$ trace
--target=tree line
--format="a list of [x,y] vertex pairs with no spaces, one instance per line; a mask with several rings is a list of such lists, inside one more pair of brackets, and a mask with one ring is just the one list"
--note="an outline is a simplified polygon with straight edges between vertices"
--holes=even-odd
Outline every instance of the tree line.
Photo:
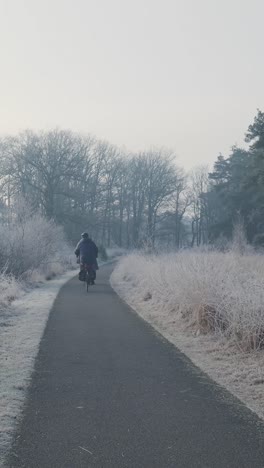
[[[166,235],[174,236],[175,243],[179,246],[181,241],[182,218],[187,204],[184,200],[185,177],[175,162],[175,154],[166,150],[153,150],[136,154],[126,154],[118,148],[108,143],[89,136],[78,135],[68,131],[54,129],[47,132],[38,132],[26,131],[18,135],[2,138],[0,142],[1,159],[0,166],[1,222],[7,222],[14,200],[18,197],[22,197],[29,202],[32,208],[63,226],[69,239],[75,241],[83,230],[87,230],[100,243],[107,246],[114,244],[126,248],[137,247],[144,242],[154,243],[158,232],[162,236],[162,225],[167,222]],[[173,219],[169,220],[169,215],[173,214]]]
[[82,230],[87,230],[96,241],[105,246],[115,245],[127,248],[139,247],[143,245],[153,246],[160,244],[176,248],[212,243],[222,236],[230,238],[234,221],[239,214],[244,220],[248,241],[260,245],[264,240],[263,210],[264,206],[264,114],[260,110],[249,128],[246,137],[250,149],[234,148],[227,158],[221,155],[217,159],[212,172],[208,173],[208,168],[199,166],[187,175],[177,164],[174,152],[164,149],[157,149],[136,153],[127,153],[112,145],[88,135],[81,135],[68,131],[56,129],[43,132],[25,131],[17,135],[0,138],[0,215],[2,224],[8,224],[12,217],[12,207],[18,198],[22,198],[30,204],[32,210],[40,213],[63,227],[69,240],[76,242]]

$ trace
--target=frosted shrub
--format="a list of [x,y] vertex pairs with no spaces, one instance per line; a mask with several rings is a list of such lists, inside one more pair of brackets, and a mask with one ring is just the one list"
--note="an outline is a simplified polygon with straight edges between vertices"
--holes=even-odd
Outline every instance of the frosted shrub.
[[18,215],[13,216],[12,222],[8,225],[0,226],[0,268],[5,269],[7,274],[12,274],[18,277],[28,278],[31,274],[36,277],[38,272],[39,275],[53,276],[66,270],[73,262],[70,250],[65,241],[62,228],[57,226],[53,221],[46,220],[39,214],[31,214],[29,209],[24,208]]
[[3,271],[1,272],[0,273],[0,308],[5,307],[9,305],[11,301],[18,298],[21,294],[21,286],[18,280],[12,275],[8,275]]
[[163,316],[173,322],[179,320],[187,327],[191,327],[195,333],[217,333],[235,342],[243,349],[258,349],[264,346],[264,256],[244,251],[242,256],[235,252],[222,253],[214,251],[203,252],[195,251],[186,251],[176,254],[165,254],[157,256],[144,256],[137,254],[132,254],[122,259],[113,274],[114,284],[123,283],[132,295],[148,303],[148,313]]

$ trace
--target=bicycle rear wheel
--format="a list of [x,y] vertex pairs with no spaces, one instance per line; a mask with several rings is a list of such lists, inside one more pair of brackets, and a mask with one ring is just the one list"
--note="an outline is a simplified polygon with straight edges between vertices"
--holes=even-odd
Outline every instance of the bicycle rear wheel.
[[86,286],[86,290],[88,293],[89,283],[89,274],[87,270],[85,270],[85,283],[84,283]]

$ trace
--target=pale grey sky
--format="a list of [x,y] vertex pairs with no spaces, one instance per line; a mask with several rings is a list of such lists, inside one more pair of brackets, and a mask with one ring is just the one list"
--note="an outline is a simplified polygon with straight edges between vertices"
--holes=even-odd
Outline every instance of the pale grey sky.
[[164,146],[174,149],[178,155],[178,161],[187,168],[200,164],[212,164],[219,152],[227,153],[232,144],[243,144],[244,133],[256,114],[257,107],[264,109],[263,23],[264,11],[264,0],[0,0],[0,133],[10,133],[30,127],[35,129],[57,127],[90,132],[113,143],[134,151],[152,146]]

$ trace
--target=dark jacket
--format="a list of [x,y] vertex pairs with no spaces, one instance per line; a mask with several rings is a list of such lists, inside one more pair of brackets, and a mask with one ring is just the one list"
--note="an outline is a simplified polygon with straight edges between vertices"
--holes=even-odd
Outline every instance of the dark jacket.
[[96,260],[98,255],[98,249],[95,243],[90,239],[81,239],[78,243],[75,250],[75,255],[79,257],[80,257],[80,262],[83,263],[96,264]]

